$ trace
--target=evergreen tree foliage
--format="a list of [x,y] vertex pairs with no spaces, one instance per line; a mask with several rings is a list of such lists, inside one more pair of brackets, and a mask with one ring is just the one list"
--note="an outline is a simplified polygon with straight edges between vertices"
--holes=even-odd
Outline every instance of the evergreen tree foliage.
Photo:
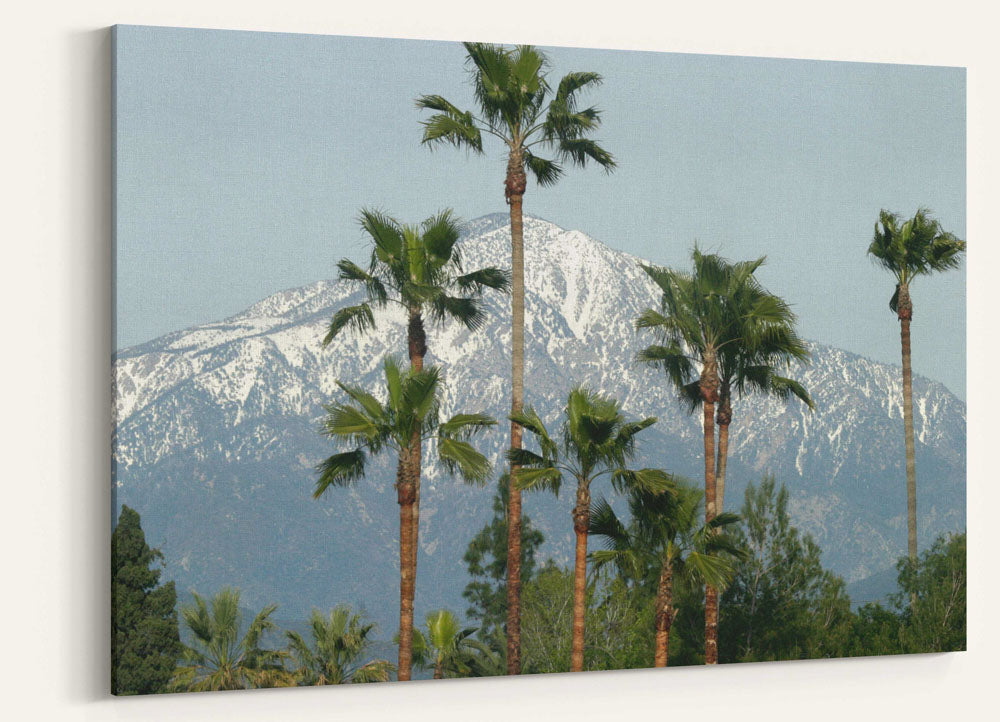
[[810,535],[802,533],[791,524],[788,508],[788,492],[784,486],[778,487],[773,477],[765,477],[760,484],[748,486],[741,514],[743,522],[737,533],[748,555],[738,564],[735,579],[724,596],[723,618],[720,625],[720,657],[723,662],[810,658],[841,655],[850,629],[851,613],[844,580],[822,568],[820,548]]
[[[654,595],[628,585],[622,578],[591,575],[586,588],[586,642],[584,650],[584,670],[607,670],[649,667],[652,663],[654,640],[651,632],[655,612]],[[549,560],[524,588],[522,626],[523,661],[525,673],[569,672],[571,667],[574,585],[574,572]]]
[[875,655],[961,651],[966,649],[966,601],[967,587],[966,564],[966,533],[938,537],[933,546],[923,552],[915,563],[907,556],[897,561],[898,591],[889,598],[887,606],[877,603],[866,604],[858,610],[846,655]]
[[[492,637],[497,629],[505,629],[507,594],[506,581],[507,577],[508,509],[509,488],[507,474],[503,474],[500,479],[492,502],[493,518],[472,539],[463,558],[471,579],[461,594],[471,605],[466,612],[467,617],[479,623],[478,638],[483,639]],[[522,517],[521,572],[522,583],[527,583],[534,577],[536,562],[536,553],[544,540],[543,534],[532,525],[530,517],[526,515]]]
[[174,581],[159,585],[163,556],[161,552],[148,546],[140,524],[140,514],[123,504],[111,541],[112,574],[111,675],[111,692],[117,695],[144,694],[164,692],[173,674],[181,649],[176,610],[176,594]]

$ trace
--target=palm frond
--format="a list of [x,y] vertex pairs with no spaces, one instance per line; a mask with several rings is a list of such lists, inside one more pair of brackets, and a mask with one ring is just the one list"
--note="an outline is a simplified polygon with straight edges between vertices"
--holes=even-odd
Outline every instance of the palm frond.
[[483,485],[489,479],[491,471],[490,463],[485,456],[473,448],[469,443],[450,437],[438,437],[438,457],[450,473],[459,476],[467,483],[478,485]]
[[457,148],[466,148],[478,154],[483,153],[482,135],[470,112],[458,113],[437,113],[422,122],[424,130],[421,142],[431,147],[445,142]]
[[491,416],[481,413],[472,414],[456,414],[438,427],[439,436],[451,438],[467,439],[489,428],[497,425],[496,420]]
[[515,478],[515,487],[522,490],[545,490],[550,491],[558,495],[562,480],[562,474],[559,469],[552,467],[529,468],[523,467],[518,469]]
[[590,160],[596,163],[609,173],[616,167],[616,162],[613,156],[592,139],[579,137],[575,138],[561,138],[558,144],[559,155],[570,160],[575,164],[582,167]]
[[458,255],[456,245],[462,231],[462,223],[449,208],[427,219],[422,223],[421,246],[425,249],[435,268],[439,268],[450,261],[457,260]]
[[543,158],[527,150],[524,153],[524,159],[525,165],[535,179],[539,186],[544,187],[554,185],[562,176],[564,172],[561,166],[554,161]]
[[352,451],[335,454],[323,461],[317,468],[319,475],[313,495],[314,499],[320,497],[330,486],[347,486],[364,476],[366,458],[363,449],[356,449]]
[[630,489],[639,489],[653,493],[672,493],[676,486],[676,481],[672,475],[660,469],[645,468],[636,470],[622,469],[615,469],[612,473],[612,482],[619,491],[626,491]]
[[457,287],[464,292],[481,293],[483,289],[488,288],[500,291],[505,293],[509,292],[511,285],[511,275],[509,271],[491,267],[487,267],[459,276],[455,280]]
[[487,316],[475,299],[464,297],[457,297],[439,293],[432,302],[432,317],[438,324],[448,319],[456,320],[461,323],[470,331],[475,331],[481,328]]
[[381,211],[373,209],[361,209],[359,221],[363,229],[371,238],[374,243],[376,256],[384,263],[391,264],[402,256],[404,249],[404,242],[402,229],[397,221]]
[[328,328],[327,333],[322,342],[324,347],[329,345],[343,329],[348,328],[359,333],[363,333],[375,327],[375,321],[373,313],[370,307],[366,302],[358,305],[339,309],[333,316]]

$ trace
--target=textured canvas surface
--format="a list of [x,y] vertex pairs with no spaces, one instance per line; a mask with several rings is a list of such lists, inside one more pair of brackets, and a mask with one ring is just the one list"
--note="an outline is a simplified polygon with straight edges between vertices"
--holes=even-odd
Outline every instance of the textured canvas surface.
[[[113,40],[115,230],[112,685],[121,694],[663,666],[965,649],[965,74],[963,69],[258,33],[118,26]],[[523,449],[515,488],[524,487],[519,606],[509,598],[507,489],[517,332],[523,331]],[[404,394],[387,382],[386,357],[395,360]],[[913,302],[888,304],[900,280]],[[523,287],[512,250],[523,245]],[[917,555],[907,562],[913,528]]]

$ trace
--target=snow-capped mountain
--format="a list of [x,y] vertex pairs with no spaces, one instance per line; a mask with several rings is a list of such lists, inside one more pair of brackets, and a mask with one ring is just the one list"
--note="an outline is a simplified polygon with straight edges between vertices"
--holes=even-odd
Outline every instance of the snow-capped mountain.
[[[148,538],[165,552],[168,576],[182,588],[208,593],[226,584],[242,587],[247,604],[281,603],[284,618],[344,601],[363,606],[391,630],[398,589],[394,461],[386,454],[353,489],[331,489],[319,502],[311,498],[317,463],[335,450],[317,431],[325,403],[338,396],[337,378],[378,389],[383,355],[406,351],[403,318],[390,311],[377,315],[377,333],[366,336],[344,333],[325,350],[320,343],[334,310],[360,301],[360,291],[346,283],[323,281],[270,296],[235,317],[174,333],[116,354],[113,371],[116,394],[113,463],[116,500],[140,511]],[[753,398],[735,404],[726,509],[739,509],[746,484],[770,473],[790,488],[794,520],[821,543],[825,564],[852,581],[889,567],[905,550],[905,501],[900,368],[813,343],[813,364],[793,371],[814,396],[818,409],[812,414],[800,404]],[[639,461],[698,479],[701,468],[700,415],[690,416],[677,404],[662,375],[633,362],[639,349],[651,341],[633,328],[638,312],[657,303],[657,291],[638,266],[639,259],[541,219],[525,219],[526,272],[526,400],[553,424],[572,384],[583,383],[618,398],[629,416],[658,416],[659,422],[642,436]],[[486,298],[488,322],[474,334],[455,324],[428,328],[428,362],[441,365],[446,381],[444,412],[486,411],[502,422],[478,443],[499,469],[506,433],[510,347],[509,300],[494,293]],[[469,488],[437,468],[427,452],[423,485],[417,613],[442,605],[464,612],[460,591],[468,581],[461,558],[470,539],[489,517],[492,488]],[[914,384],[921,545],[940,532],[965,528],[966,406],[940,384],[917,377]],[[506,214],[471,221],[461,246],[465,267],[508,266],[509,238]],[[548,539],[543,553],[568,560],[571,499],[531,493],[525,510]]]

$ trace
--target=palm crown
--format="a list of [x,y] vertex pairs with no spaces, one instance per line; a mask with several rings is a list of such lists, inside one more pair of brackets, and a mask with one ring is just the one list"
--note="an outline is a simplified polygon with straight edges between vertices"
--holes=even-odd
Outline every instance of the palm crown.
[[193,635],[192,644],[186,647],[173,682],[175,688],[190,691],[229,690],[273,686],[292,686],[294,681],[284,668],[285,653],[261,648],[261,639],[265,632],[277,628],[270,618],[278,605],[268,605],[255,616],[241,637],[242,612],[239,607],[240,594],[238,590],[226,587],[219,591],[211,600],[211,611],[205,600],[195,592],[193,604],[180,607],[182,619]]
[[906,287],[918,276],[959,267],[961,255],[966,250],[966,243],[953,234],[943,230],[939,222],[931,217],[929,210],[920,208],[913,218],[903,221],[899,215],[885,210],[880,211],[879,220],[875,225],[873,238],[867,252],[875,263],[894,275],[897,281],[897,286],[888,306],[894,312],[900,312],[900,287]]
[[654,491],[662,491],[672,484],[671,476],[658,469],[631,470],[625,467],[635,454],[635,435],[657,422],[653,417],[627,423],[616,400],[577,386],[569,394],[560,442],[554,441],[536,411],[531,407],[511,417],[535,436],[540,448],[538,453],[525,449],[511,449],[508,453],[509,460],[524,467],[518,474],[517,483],[520,488],[546,488],[558,493],[564,472],[585,486],[602,475],[609,475],[615,488],[621,490],[638,486]]
[[[609,171],[615,167],[614,157],[588,136],[601,125],[601,112],[594,107],[578,107],[578,92],[601,85],[601,75],[591,72],[573,72],[563,76],[554,92],[546,79],[549,64],[545,54],[534,46],[522,45],[509,49],[494,44],[466,42],[465,46],[479,114],[462,110],[440,95],[422,95],[416,102],[418,108],[437,111],[424,122],[423,142],[431,145],[447,143],[479,153],[483,152],[483,132],[501,139],[521,165],[520,171],[530,171],[541,186],[554,184],[564,172],[562,164],[567,162],[583,166],[591,160]],[[540,147],[554,152],[555,158],[544,158],[537,153]]]
[[360,387],[337,382],[351,401],[329,405],[323,433],[329,437],[348,441],[356,446],[353,450],[335,454],[320,464],[314,497],[319,497],[331,486],[345,486],[363,476],[368,455],[377,454],[387,447],[402,452],[408,451],[413,444],[429,438],[435,438],[438,458],[449,472],[460,476],[469,483],[485,483],[490,471],[489,461],[466,440],[496,423],[494,419],[482,413],[457,414],[444,421],[439,420],[439,401],[440,371],[434,365],[419,371],[404,372],[399,361],[389,356],[384,361],[387,400],[383,403]]
[[641,489],[633,489],[627,498],[631,521],[628,526],[620,520],[609,503],[602,499],[594,506],[589,533],[602,537],[606,548],[592,553],[591,557],[597,570],[612,564],[623,577],[635,583],[654,586],[663,566],[669,565],[677,577],[723,589],[729,582],[734,572],[732,559],[740,555],[739,547],[731,537],[721,532],[727,527],[739,521],[739,515],[723,512],[707,523],[699,523],[703,496],[702,491],[678,484],[676,494],[656,493]]
[[[642,268],[661,290],[661,309],[646,309],[637,320],[638,328],[652,330],[660,335],[660,344],[650,346],[640,352],[639,360],[663,368],[683,398],[693,406],[706,399],[717,400],[719,378],[724,379],[740,391],[752,386],[782,396],[793,394],[807,400],[805,390],[792,380],[776,376],[773,369],[776,359],[807,358],[807,348],[793,330],[794,314],[783,300],[765,290],[753,275],[766,259],[732,263],[714,254],[703,254],[696,248],[692,255],[694,268],[691,274],[644,264]],[[702,365],[701,380],[696,372],[696,365]]]
[[345,258],[338,261],[339,279],[363,284],[367,297],[365,302],[336,311],[323,342],[326,346],[346,327],[363,333],[376,325],[373,310],[395,303],[409,310],[429,311],[434,321],[457,320],[471,330],[479,328],[485,318],[477,299],[485,288],[508,291],[510,284],[509,272],[491,267],[464,273],[457,244],[462,226],[449,210],[443,211],[415,226],[405,225],[378,211],[364,209],[361,213],[361,226],[373,243],[369,265],[366,269]]
[[454,614],[447,610],[443,609],[427,613],[424,630],[414,629],[414,657],[417,664],[434,670],[435,678],[443,678],[447,676],[470,676],[477,668],[480,656],[489,653],[488,647],[471,637],[477,629],[473,627],[462,627]]
[[314,609],[309,620],[311,643],[306,641],[298,632],[286,631],[289,642],[289,650],[298,663],[296,674],[299,684],[318,685],[388,681],[393,665],[385,660],[373,660],[365,662],[363,656],[371,642],[370,636],[376,625],[362,622],[360,614],[353,614],[349,606],[341,605],[332,609],[328,616]]

